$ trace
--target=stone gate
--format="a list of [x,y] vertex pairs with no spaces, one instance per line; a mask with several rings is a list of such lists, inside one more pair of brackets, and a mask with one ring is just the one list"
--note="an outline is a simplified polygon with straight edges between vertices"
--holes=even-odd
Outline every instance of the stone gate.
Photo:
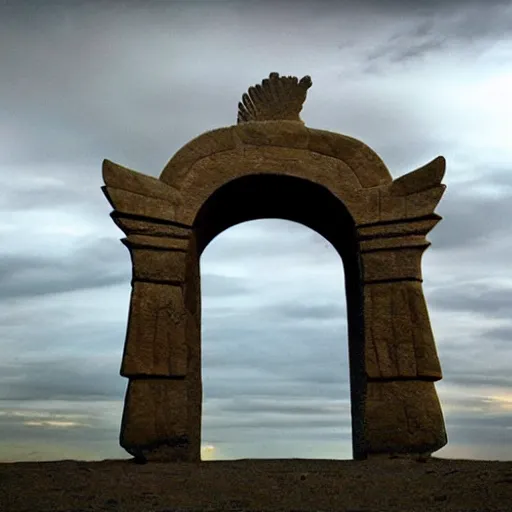
[[305,126],[299,115],[312,79],[271,75],[242,96],[236,125],[204,133],[181,148],[164,168],[158,180],[105,160],[103,164],[104,192],[113,208],[112,219],[127,236],[122,241],[130,251],[133,270],[131,301],[121,373],[128,381],[119,444],[140,461],[200,461],[202,398],[201,361],[201,301],[199,260],[203,250],[215,236],[233,225],[254,219],[273,218],[287,219],[308,226],[330,241],[340,255],[344,266],[347,307],[353,450],[355,460],[379,454],[428,455],[447,444],[444,421],[434,382],[443,378],[422,287],[421,257],[429,244],[425,236],[442,218],[433,212],[444,192],[445,159],[440,157],[395,181],[378,155],[362,142],[346,136]]

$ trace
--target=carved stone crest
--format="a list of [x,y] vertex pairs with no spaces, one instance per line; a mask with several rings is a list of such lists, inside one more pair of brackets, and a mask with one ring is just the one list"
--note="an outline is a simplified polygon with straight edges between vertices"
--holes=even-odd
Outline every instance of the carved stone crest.
[[261,84],[258,84],[249,88],[248,93],[244,93],[241,101],[238,106],[238,124],[253,121],[285,120],[302,122],[299,115],[306,98],[307,90],[313,85],[310,76],[305,76],[299,81],[297,77],[289,76],[280,77],[278,73],[274,72],[270,74],[268,79],[264,79]]

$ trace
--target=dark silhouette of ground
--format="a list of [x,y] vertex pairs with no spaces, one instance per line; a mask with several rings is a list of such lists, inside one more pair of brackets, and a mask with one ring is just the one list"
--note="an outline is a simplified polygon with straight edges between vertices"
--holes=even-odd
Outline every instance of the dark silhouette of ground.
[[198,463],[157,463],[137,464],[132,460],[107,460],[99,462],[75,461],[0,463],[0,511],[7,512],[151,511],[155,512],[188,511],[306,511],[371,512],[398,511],[403,512],[454,511],[461,512],[512,511],[512,461],[455,460],[431,458],[426,461],[384,458],[364,461],[295,459],[216,461],[205,461]]

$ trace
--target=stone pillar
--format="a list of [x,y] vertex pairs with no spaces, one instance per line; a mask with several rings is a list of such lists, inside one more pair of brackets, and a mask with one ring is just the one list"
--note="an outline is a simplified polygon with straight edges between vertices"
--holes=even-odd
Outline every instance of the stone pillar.
[[141,460],[197,460],[197,449],[191,450],[191,440],[189,436],[188,369],[188,349],[187,330],[189,326],[189,316],[185,303],[185,290],[187,251],[189,246],[189,238],[136,235],[130,235],[122,241],[130,250],[133,268],[132,290],[127,334],[120,375],[129,378],[119,443],[130,453]]
[[360,230],[360,245],[363,273],[365,332],[365,361],[367,384],[365,410],[365,442],[367,455],[388,454],[403,454],[412,455],[429,454],[443,447],[447,442],[443,416],[434,383],[442,378],[441,371],[422,287],[421,260],[422,254],[430,244],[424,236],[438,222],[439,216],[428,219],[367,226]]
[[105,160],[103,164],[103,176],[106,184],[102,189],[114,210],[111,215],[115,223],[128,236],[121,241],[129,248],[132,264],[132,289],[128,325],[121,369],[121,375],[129,379],[125,400],[120,436],[120,445],[141,461],[200,461],[201,395],[200,346],[200,299],[199,266],[195,237],[191,227],[176,222],[176,211],[182,199],[178,191],[155,178],[147,176]]

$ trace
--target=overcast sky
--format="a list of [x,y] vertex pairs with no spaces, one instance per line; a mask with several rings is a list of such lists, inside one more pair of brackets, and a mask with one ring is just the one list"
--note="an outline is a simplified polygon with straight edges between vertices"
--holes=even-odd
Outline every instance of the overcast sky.
[[[186,142],[207,130],[235,124],[240,95],[274,71],[287,75],[313,77],[302,117],[309,127],[334,131],[363,140],[380,155],[396,178],[443,154],[447,161],[446,192],[436,212],[445,218],[428,237],[432,242],[423,259],[424,287],[444,376],[437,386],[445,416],[449,443],[436,457],[512,460],[512,122],[512,7],[510,1],[429,1],[379,0],[372,2],[150,2],[29,2],[4,0],[0,9],[0,179],[0,460],[32,460],[130,458],[117,444],[127,379],[119,377],[130,295],[131,264],[128,251],[119,241],[124,235],[109,218],[111,208],[102,193],[101,163],[104,158],[157,177],[171,156]],[[262,220],[239,225],[224,232],[207,247],[201,259],[203,310],[203,458],[295,457],[352,458],[343,270],[338,256],[328,242],[306,227],[280,220]]]

